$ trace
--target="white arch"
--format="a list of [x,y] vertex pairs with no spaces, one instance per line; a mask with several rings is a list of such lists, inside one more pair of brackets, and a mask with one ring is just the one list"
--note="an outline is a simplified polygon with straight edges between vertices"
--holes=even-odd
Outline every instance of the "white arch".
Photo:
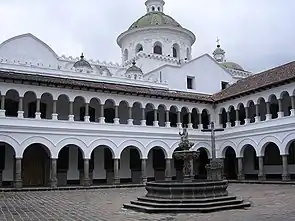
[[0,135],[0,142],[6,143],[7,144],[11,146],[14,150],[16,157],[21,157],[22,155],[18,147],[19,147],[19,143],[13,138],[9,136],[5,135]]
[[221,155],[220,157],[224,158],[225,156],[225,154],[227,147],[232,147],[234,149],[235,153],[237,149],[236,144],[231,141],[226,141],[221,145],[220,146],[220,151]]
[[120,158],[121,154],[125,148],[129,147],[130,146],[134,147],[139,151],[140,157],[141,158],[143,158],[143,153],[145,149],[144,145],[140,142],[136,140],[127,140],[123,142],[118,146],[118,156],[115,157]]
[[210,160],[212,157],[212,152],[211,145],[209,143],[205,142],[198,142],[200,143],[196,143],[192,148],[192,149],[197,151],[198,149],[203,148],[206,150],[208,157]]
[[77,146],[81,149],[83,157],[84,158],[86,158],[85,152],[87,151],[87,146],[84,142],[79,139],[72,137],[68,138],[66,138],[62,140],[58,143],[57,144],[56,146],[55,157],[58,158],[59,153],[61,150],[63,148],[68,145],[73,145]]
[[169,153],[169,149],[170,149],[168,144],[163,141],[157,140],[151,142],[146,146],[145,150],[146,148],[145,155],[142,157],[145,159],[149,158],[148,157],[149,152],[152,148],[156,147],[160,147],[163,151],[165,156],[165,158],[171,157],[167,154]]
[[20,148],[20,156],[15,156],[18,157],[23,157],[23,154],[26,148],[33,144],[41,144],[45,146],[48,150],[51,158],[54,158],[54,154],[55,147],[53,143],[47,138],[38,136],[34,136],[26,139],[21,143]]
[[290,133],[292,134],[288,134],[287,137],[286,135],[282,141],[282,154],[289,154],[289,149],[290,145],[294,140],[295,142],[295,133]]
[[255,150],[257,154],[258,150],[258,148],[257,150],[258,145],[255,141],[249,138],[247,138],[239,142],[239,144],[237,146],[237,156],[235,157],[244,157],[244,151],[247,145],[251,145]]
[[116,144],[112,141],[108,139],[96,139],[98,140],[94,140],[89,146],[87,154],[87,158],[91,159],[91,154],[94,150],[97,147],[101,146],[105,146],[109,148],[111,150],[113,158],[120,158],[120,155],[116,154],[118,152],[118,148]]
[[267,136],[265,137],[259,142],[258,146],[258,150],[257,154],[260,154],[257,156],[264,156],[265,150],[265,146],[266,148],[267,144],[271,143],[271,142],[276,144],[278,147],[281,155],[282,150],[281,152],[281,143],[279,139],[277,137],[273,136]]

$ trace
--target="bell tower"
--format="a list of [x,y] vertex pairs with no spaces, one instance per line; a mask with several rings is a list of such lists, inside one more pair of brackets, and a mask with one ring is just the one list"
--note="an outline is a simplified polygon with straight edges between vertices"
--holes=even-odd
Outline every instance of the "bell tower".
[[165,3],[164,0],[147,0],[145,3],[147,11],[147,13],[152,12],[163,12],[163,8]]

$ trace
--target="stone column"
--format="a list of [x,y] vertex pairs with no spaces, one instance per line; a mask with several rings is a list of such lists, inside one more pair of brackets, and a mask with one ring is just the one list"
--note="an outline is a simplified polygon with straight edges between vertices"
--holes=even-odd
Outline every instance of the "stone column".
[[236,112],[236,117],[235,126],[239,126],[240,125],[239,114],[239,109],[237,109]]
[[115,113],[114,124],[120,124],[119,113],[119,106],[117,105],[113,108],[115,108]]
[[41,104],[40,98],[37,98],[36,104],[36,108],[35,119],[41,119],[40,106],[40,102]]
[[114,182],[112,183],[116,184],[120,184],[119,168],[119,159],[114,159]]
[[0,113],[0,117],[5,117],[5,95],[1,95],[1,106]]
[[128,107],[128,125],[133,125],[132,111],[132,107]]
[[200,112],[198,115],[199,119],[199,122],[198,129],[202,130],[203,128],[202,120],[202,116]]
[[23,118],[24,117],[23,104],[23,98],[21,97],[19,97],[18,113],[18,118]]
[[231,128],[230,116],[230,112],[228,110],[227,113],[227,123],[226,128]]
[[100,116],[99,123],[104,124],[105,123],[104,110],[104,104],[100,104]]
[[146,126],[145,112],[145,108],[141,108],[142,114],[141,126]]
[[193,113],[189,112],[188,115],[188,128],[191,129],[193,128],[192,120],[191,115]]
[[141,165],[142,163],[141,170],[141,180],[142,184],[146,184],[147,180],[146,167],[147,167],[146,162],[147,164],[147,159],[141,159]]
[[250,123],[249,114],[249,107],[245,107],[245,125],[249,124]]
[[57,159],[51,159],[51,188],[56,188],[57,186]]
[[70,104],[69,111],[69,121],[74,121],[73,108],[73,101],[70,101],[69,106]]
[[22,186],[22,158],[16,158],[15,161],[15,188],[21,188]]
[[57,101],[55,100],[53,100],[53,109],[52,116],[52,120],[58,120],[57,107]]
[[237,157],[238,163],[238,180],[244,180],[245,178],[243,170],[243,159],[244,158],[240,157],[238,159]]
[[288,155],[282,155],[282,164],[283,168],[282,175],[282,179],[283,181],[287,181],[290,180],[290,175],[288,169]]
[[282,104],[282,99],[278,99],[278,108],[279,106],[278,114],[278,118],[280,118],[284,117],[284,114]]
[[272,119],[272,114],[270,112],[270,102],[266,102],[266,121]]
[[167,157],[166,162],[165,176],[165,180],[169,180],[168,181],[172,180],[171,167],[171,163],[172,159],[168,159]]
[[89,170],[89,159],[84,159],[84,186],[88,186],[90,185]]
[[154,117],[153,126],[158,127],[159,127],[159,123],[157,117],[158,119],[157,115],[158,111],[157,113],[157,109],[154,109]]
[[291,112],[291,116],[295,116],[295,96],[292,96],[290,97],[291,101],[291,107],[292,105]]
[[264,172],[264,167],[263,158],[264,158],[263,156],[259,156],[258,158],[259,162],[259,168],[258,179],[261,180],[265,180],[266,178]]
[[181,117],[181,112],[179,111],[177,111],[177,128],[182,128]]
[[170,110],[166,110],[165,114],[166,112],[166,118],[165,127],[170,127],[170,119],[169,118]]
[[256,116],[255,117],[255,123],[259,122],[260,121],[259,110],[259,104],[256,104],[255,107]]
[[84,121],[86,122],[90,122],[89,109],[89,103],[85,103],[85,112]]

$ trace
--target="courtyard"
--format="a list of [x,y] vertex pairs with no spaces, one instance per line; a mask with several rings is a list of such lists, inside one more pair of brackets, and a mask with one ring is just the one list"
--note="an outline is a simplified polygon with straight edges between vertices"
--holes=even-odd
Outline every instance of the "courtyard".
[[68,221],[72,220],[107,221],[130,221],[180,221],[184,220],[217,221],[250,221],[261,220],[276,221],[280,220],[291,221],[295,220],[295,188],[291,185],[232,184],[230,184],[228,190],[245,199],[252,202],[252,206],[248,209],[217,212],[209,214],[148,214],[122,209],[122,205],[137,197],[145,194],[145,188],[139,188],[106,189],[86,190],[54,191],[18,192],[4,192],[0,193],[0,221],[9,220],[63,220]]

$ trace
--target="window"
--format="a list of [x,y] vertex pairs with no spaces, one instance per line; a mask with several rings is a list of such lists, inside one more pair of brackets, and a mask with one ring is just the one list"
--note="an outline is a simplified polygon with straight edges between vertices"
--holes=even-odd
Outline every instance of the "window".
[[161,11],[161,9],[162,8],[158,7],[158,11]]
[[194,77],[187,77],[187,89],[194,89],[193,84],[194,86]]
[[152,11],[155,11],[155,7],[153,5],[152,7]]
[[174,58],[178,58],[179,56],[179,45],[177,44],[173,44],[172,51],[173,56]]
[[136,53],[141,52],[139,51],[143,51],[143,46],[141,44],[137,44],[136,49],[135,48]]
[[221,84],[221,88],[222,90],[226,89],[229,85],[229,83],[227,82],[222,81]]
[[154,54],[158,54],[162,55],[162,47],[159,45],[155,45],[154,48]]

